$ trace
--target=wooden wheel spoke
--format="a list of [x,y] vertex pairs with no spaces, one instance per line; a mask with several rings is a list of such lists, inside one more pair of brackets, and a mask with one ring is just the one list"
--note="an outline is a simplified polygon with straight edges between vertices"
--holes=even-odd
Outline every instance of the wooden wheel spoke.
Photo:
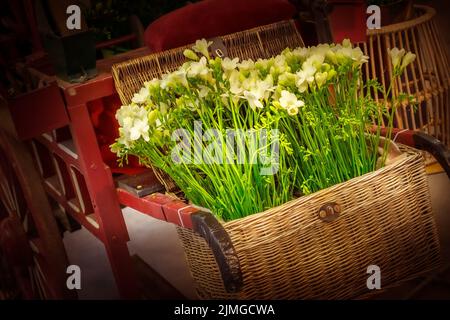
[[41,284],[35,267],[31,267],[30,270],[30,277],[32,284],[33,292],[36,298],[43,299],[43,294]]
[[35,254],[40,254],[42,250],[41,245],[40,239],[36,238],[34,239],[29,240],[29,243],[32,250]]
[[26,207],[26,202],[19,182],[17,178],[14,173],[14,169],[12,167],[6,168],[6,164],[4,162],[0,167],[0,201],[2,201],[7,210],[10,215],[17,214],[20,219],[23,220],[23,212]]
[[35,265],[31,266],[28,268],[29,280],[31,285],[31,289],[35,298],[44,299],[46,298],[45,289],[45,285],[39,270],[38,271],[37,263],[35,260]]
[[29,229],[28,220],[28,214],[26,214],[23,219],[22,225],[25,231],[25,233],[28,233]]
[[0,182],[0,195],[1,199],[0,199],[7,210],[9,215],[11,215],[14,211],[14,205],[13,198],[11,194],[11,192],[6,181],[2,179]]
[[17,177],[14,177],[11,186],[14,201],[15,205],[15,209],[17,213],[21,219],[23,221],[25,217],[29,210],[24,195]]
[[34,269],[31,265],[28,269],[29,278],[31,286],[31,291],[34,293],[36,293],[38,289],[37,288],[35,280],[35,277],[33,269]]
[[[0,220],[7,222],[1,225],[9,231],[4,244],[8,246],[10,255],[5,255],[6,261],[14,271],[12,275],[17,284],[18,291],[25,297],[46,299],[51,298],[73,297],[74,295],[66,290],[65,283],[61,283],[60,279],[64,279],[67,260],[59,231],[55,222],[51,220],[53,216],[45,191],[39,178],[39,174],[32,165],[32,160],[25,145],[4,133],[0,129]],[[31,201],[36,201],[40,206],[32,205]],[[42,243],[53,243],[47,247]]]
[[34,259],[35,265],[34,264],[35,277],[37,281],[37,286],[39,289],[40,294],[42,299],[47,299],[48,297],[47,291],[47,287],[46,285],[48,282],[45,275],[42,270],[39,261],[35,255]]
[[15,176],[6,177],[3,167],[0,170],[0,200],[2,203],[9,216],[15,215],[19,218],[26,233],[30,233],[34,236],[35,230],[33,218],[27,204],[18,180]]
[[0,198],[0,221],[5,218],[9,216],[8,211],[3,202],[2,200],[1,202],[1,195]]
[[22,218],[21,214],[18,200],[18,196],[16,188],[14,184],[11,184],[10,187],[13,204],[13,206],[14,210],[20,219],[22,219]]
[[26,234],[29,236],[27,237],[36,237],[37,235],[36,229],[32,214],[28,208],[26,208],[25,212],[23,215],[23,217],[22,224]]
[[7,211],[9,216],[11,216],[15,215],[21,220],[23,219],[20,213],[20,209],[17,198],[16,193],[11,190],[15,190],[8,187],[10,186],[5,185],[5,183],[2,183],[0,187],[0,200],[3,204]]

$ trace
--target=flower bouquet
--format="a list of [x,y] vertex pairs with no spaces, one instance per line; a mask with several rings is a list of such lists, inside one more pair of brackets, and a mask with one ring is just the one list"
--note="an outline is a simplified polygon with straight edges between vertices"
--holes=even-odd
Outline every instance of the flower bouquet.
[[[368,60],[358,46],[354,48],[348,40],[336,45],[324,44],[309,48],[286,49],[279,55],[269,59],[248,60],[211,58],[208,51],[209,44],[205,39],[197,41],[192,50],[186,49],[183,54],[190,60],[175,71],[149,82],[134,96],[130,105],[122,106],[116,116],[120,125],[120,136],[112,148],[124,160],[128,154],[136,155],[143,164],[156,167],[168,174],[191,202],[211,210],[219,218],[228,221],[272,208],[302,195],[307,195],[372,171],[384,165],[387,153],[387,146],[379,153],[380,137],[379,130],[372,134],[372,124],[381,124],[381,117],[388,118],[390,127],[395,106],[390,110],[375,103],[369,93],[382,90],[377,82],[361,83],[361,66]],[[414,60],[414,55],[393,49],[392,53],[394,65],[399,75],[406,65]],[[387,99],[390,92],[382,92]]]
[[[184,50],[187,61],[174,71],[145,83],[129,103],[116,112],[121,134],[112,148],[124,162],[129,154],[136,155],[143,164],[162,170],[172,178],[190,202],[211,211],[216,218],[213,233],[207,234],[176,226],[200,298],[268,299],[273,298],[348,298],[367,293],[367,267],[376,264],[382,271],[382,287],[387,286],[434,268],[439,258],[439,249],[421,154],[402,147],[402,157],[393,157],[391,137],[395,107],[410,97],[394,95],[380,86],[376,79],[362,83],[362,66],[368,60],[360,49],[349,42],[305,48],[286,49],[277,56],[267,59],[212,58],[208,51],[209,42],[200,39],[193,48]],[[396,78],[416,56],[394,48],[390,53]],[[151,64],[136,62],[126,63],[127,70],[147,70]],[[387,139],[381,137],[380,126],[387,123]],[[218,229],[224,230],[227,236],[214,238]]]

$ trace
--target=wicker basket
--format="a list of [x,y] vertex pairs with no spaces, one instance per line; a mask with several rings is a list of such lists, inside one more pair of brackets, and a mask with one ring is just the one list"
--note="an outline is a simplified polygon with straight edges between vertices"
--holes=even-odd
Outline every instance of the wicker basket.
[[[227,51],[227,55],[231,57],[238,57],[241,59],[248,59],[267,58],[278,54],[287,47],[294,48],[304,45],[295,25],[294,21],[290,20],[267,25],[223,36],[215,39],[216,41],[220,39]],[[145,81],[149,81],[156,77],[160,77],[163,73],[173,71],[181,65],[186,59],[183,54],[184,49],[193,47],[191,45],[185,46],[149,55],[117,64],[112,67],[112,72],[118,94],[123,104],[129,104],[134,94],[139,91]]]
[[[236,290],[230,290],[210,242],[192,230],[177,227],[196,286],[199,297],[204,298],[260,299],[283,298],[289,299],[310,298],[334,299],[359,297],[368,293],[366,283],[368,276],[366,272],[368,266],[374,264],[381,268],[382,288],[416,276],[439,266],[440,257],[438,239],[431,208],[428,186],[421,154],[416,150],[405,148],[405,154],[392,164],[376,171],[263,212],[222,224],[238,258],[235,266],[243,284]],[[291,20],[221,37],[229,56],[244,58],[268,57],[278,53],[287,47],[297,47],[304,44]],[[183,47],[118,64],[113,67],[113,74],[118,92],[123,103],[129,103],[134,93],[147,81],[179,66],[184,60]],[[335,221],[326,222],[320,217],[323,207],[337,206],[341,212]]]
[[[367,287],[367,266],[372,265],[380,266],[382,289],[396,285],[440,266],[440,250],[431,205],[427,179],[421,154],[416,150],[404,148],[404,155],[391,165],[307,196],[302,197],[270,210],[222,224],[230,237],[238,257],[244,285],[238,293],[230,293],[226,290],[214,255],[205,239],[189,229],[177,228],[194,279],[199,297],[206,299],[344,299],[360,297],[372,293]],[[327,203],[338,204],[342,211],[334,222],[324,222],[318,214]]]

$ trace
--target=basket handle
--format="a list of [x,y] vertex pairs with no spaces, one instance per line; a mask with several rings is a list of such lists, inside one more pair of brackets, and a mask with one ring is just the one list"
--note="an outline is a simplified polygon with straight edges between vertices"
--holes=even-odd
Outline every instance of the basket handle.
[[228,293],[235,293],[240,291],[243,285],[243,279],[239,259],[231,239],[229,235],[220,222],[209,212],[200,211],[191,215],[193,229],[205,239],[212,251],[214,255],[220,271],[225,288]]
[[415,144],[416,148],[430,152],[436,159],[441,166],[442,166],[446,173],[450,179],[450,152],[443,143],[439,140],[423,132],[418,131],[413,133],[413,137]]
[[[448,177],[450,178],[450,152],[443,143],[439,140],[423,132],[419,131],[415,131],[406,129],[402,129],[394,128],[392,132],[393,140],[409,146],[414,147],[418,149],[426,151],[432,154],[445,171]],[[388,133],[386,128],[381,128],[381,135],[384,136]],[[372,130],[376,130],[375,128]]]

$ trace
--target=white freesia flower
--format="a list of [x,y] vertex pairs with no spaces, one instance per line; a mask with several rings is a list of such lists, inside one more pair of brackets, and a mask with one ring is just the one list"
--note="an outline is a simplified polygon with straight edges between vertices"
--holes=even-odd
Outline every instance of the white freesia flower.
[[389,53],[393,67],[395,68],[399,66],[401,62],[401,60],[405,54],[405,50],[404,49],[400,49],[400,50],[396,47],[389,51]]
[[281,90],[281,96],[279,100],[279,102],[282,108],[286,109],[290,115],[294,115],[298,113],[298,109],[303,106],[304,106],[304,102],[300,100],[298,100],[295,94],[285,90]]
[[270,75],[268,75],[265,80],[256,79],[252,86],[249,90],[244,90],[243,97],[248,100],[250,107],[254,110],[257,108],[264,108],[261,100],[268,99],[270,94],[273,89],[273,77]]
[[296,73],[297,77],[297,81],[296,84],[300,92],[300,93],[304,92],[308,89],[308,85],[313,83],[315,79],[316,68],[308,63],[305,62],[302,69]]
[[147,120],[148,116],[148,111],[143,107],[137,107],[135,110],[135,118],[140,119]]
[[351,41],[347,38],[342,41],[342,46],[346,48],[352,48],[352,46]]
[[306,63],[304,63],[302,69],[297,73],[299,77],[303,77],[308,83],[312,83],[314,80],[314,76],[317,70],[314,66]]
[[231,73],[229,78],[230,88],[231,93],[235,95],[240,95],[245,90],[242,88],[242,84],[240,80],[240,74],[237,70],[233,70]]
[[178,70],[172,73],[170,78],[173,82],[177,84],[181,84],[182,86],[187,87],[188,85],[187,79],[187,75],[185,71],[183,70]]
[[307,59],[303,64],[303,68],[306,66],[312,66],[316,69],[319,69],[324,62],[325,58],[325,53],[315,53],[310,56]]
[[328,73],[326,72],[317,72],[315,75],[315,79],[316,83],[319,88],[323,86],[326,82],[328,77]]
[[301,93],[305,92],[308,88],[309,85],[305,78],[301,77],[297,75],[297,78],[296,85],[300,93]]
[[294,56],[296,56],[301,59],[307,59],[305,58],[309,55],[309,51],[308,48],[302,47],[300,49],[300,47],[291,51]]
[[133,104],[131,105],[122,106],[116,113],[116,118],[120,126],[119,131],[119,143],[120,143],[126,146],[129,146],[131,142],[136,140],[142,137],[148,142],[149,136],[149,117],[148,119],[149,114],[147,110],[143,107],[139,107],[138,105]]
[[319,62],[323,62],[323,58],[330,49],[330,45],[328,44],[320,44],[316,46],[310,48],[308,53],[310,57],[311,56],[316,56],[321,57],[319,61]]
[[331,58],[330,60],[335,58],[338,64],[345,64],[348,62],[352,62],[353,67],[358,67],[362,65],[364,63],[368,62],[369,57],[363,54],[362,50],[358,47],[353,48],[351,47],[345,47],[338,45],[335,48],[335,55],[333,56],[332,54],[328,53],[328,57]]
[[268,99],[269,96],[271,92],[274,88],[274,83],[272,75],[269,74],[264,80],[261,80],[257,81],[255,89],[259,96],[264,99]]
[[256,91],[248,91],[246,90],[242,93],[244,94],[244,98],[248,101],[250,107],[254,110],[257,108],[263,108],[263,104],[262,103],[259,99],[258,95],[257,95]]
[[177,70],[173,72],[168,74],[163,74],[160,82],[160,86],[162,89],[166,89],[168,87],[173,87],[179,84],[187,88],[188,84],[186,76],[186,72],[183,70]]
[[254,68],[254,61],[250,59],[246,60],[244,60],[240,63],[238,65],[239,69],[242,70],[249,70]]
[[209,58],[209,55],[208,48],[212,43],[212,41],[207,41],[206,39],[196,40],[194,47],[193,45],[193,50],[199,53],[208,58]]
[[346,48],[339,45],[340,46],[336,46],[335,56],[338,64],[343,65],[347,63],[351,58],[352,54],[352,49],[350,48]]
[[297,75],[289,72],[287,72],[280,75],[279,74],[278,80],[278,84],[286,87],[293,86],[295,86],[297,82]]
[[192,61],[187,61],[183,63],[179,68],[179,70],[183,70],[183,71],[187,72],[190,67],[192,63]]
[[[273,60],[273,64],[271,68],[270,69],[270,73],[275,73],[282,74],[290,71],[290,68],[286,61],[286,56],[284,55],[277,55]],[[291,54],[289,53],[291,52],[287,53],[285,54]]]
[[416,55],[410,52],[407,52],[403,58],[402,60],[401,67],[402,71],[405,68],[416,59]]
[[150,81],[148,81],[144,82],[144,87],[148,89],[149,90],[158,89],[160,85],[160,80],[158,78],[154,78]]
[[234,70],[237,66],[239,62],[239,58],[235,58],[231,60],[230,58],[226,57],[221,61],[222,68],[223,68],[226,72]]
[[203,85],[199,85],[199,97],[201,98],[205,98],[209,93],[211,91],[209,87]]
[[299,107],[298,107],[294,105],[292,106],[291,106],[287,109],[287,113],[291,116],[294,116],[298,114]]
[[197,62],[193,62],[188,69],[187,73],[189,77],[195,77],[199,76],[201,77],[205,77],[209,74],[209,69],[207,65],[207,61],[205,57],[203,57]]
[[162,74],[160,84],[161,89],[165,90],[166,89],[170,86],[170,81],[169,74]]
[[133,126],[130,130],[130,139],[133,140],[138,140],[142,135],[142,137],[145,141],[149,141],[149,125],[147,119],[136,119],[134,122]]
[[198,59],[199,61],[199,58],[195,52],[189,49],[185,49],[183,52],[183,55],[189,59],[197,61]]
[[156,121],[158,117],[159,113],[160,112],[156,109],[153,110],[148,113],[148,123],[150,124],[154,124]]
[[[130,142],[131,140],[129,136],[129,131],[122,127],[120,127],[119,130],[119,137],[117,140],[117,142],[121,145],[128,147],[130,146]],[[118,149],[114,152],[118,153]],[[120,151],[120,148],[119,149]]]
[[251,70],[247,77],[244,77],[241,73],[240,79],[245,79],[241,81],[241,85],[244,90],[252,90],[256,85],[257,81],[259,81],[259,75],[257,70]]
[[118,109],[116,113],[116,119],[117,119],[120,126],[124,126],[126,121],[128,121],[124,119],[130,118],[133,119],[139,108],[139,106],[138,106],[134,104],[130,105],[125,105]]
[[274,58],[274,65],[279,68],[282,68],[286,66],[286,59],[285,55],[279,55]]
[[359,47],[356,47],[352,49],[351,57],[354,62],[355,67],[356,66],[359,66],[363,64],[368,62],[369,57],[365,55]]
[[146,102],[146,101],[149,97],[149,91],[146,87],[142,87],[139,92],[134,94],[133,99],[132,97],[132,102],[138,104],[142,104]]
[[262,70],[268,70],[271,64],[271,60],[269,59],[263,59],[259,58],[255,63],[255,68]]
[[129,116],[124,118],[123,118],[121,122],[122,122],[121,126],[126,130],[128,131],[132,128],[134,121],[135,120],[131,117]]
[[329,60],[328,61],[334,64],[337,64],[338,62],[336,56],[335,51],[331,49],[330,49],[325,53],[325,57]]

